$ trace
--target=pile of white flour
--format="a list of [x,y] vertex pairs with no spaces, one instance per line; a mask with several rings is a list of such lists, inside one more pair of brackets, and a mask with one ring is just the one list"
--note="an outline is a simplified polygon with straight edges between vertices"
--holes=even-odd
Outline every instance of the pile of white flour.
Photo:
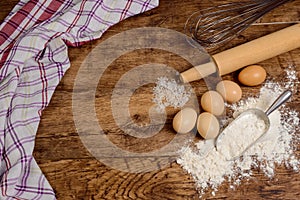
[[169,79],[166,77],[161,77],[157,79],[156,85],[153,89],[154,97],[152,101],[157,105],[157,110],[160,111],[164,111],[166,107],[180,108],[182,107],[188,102],[191,95],[191,90],[186,90],[185,86],[180,83],[178,83],[173,79]]
[[241,155],[253,143],[260,137],[263,135],[267,128],[265,121],[258,116],[252,112],[248,112],[241,116],[228,126],[222,132],[222,136],[218,138],[218,144],[217,149],[227,160],[231,160]]
[[[214,147],[207,156],[203,157],[200,153],[201,148],[205,147],[203,140],[195,144],[196,148],[192,147],[184,147],[179,154],[181,154],[177,161],[195,180],[197,188],[202,195],[209,189],[213,190],[213,196],[223,182],[230,184],[230,188],[234,188],[241,183],[241,180],[248,179],[252,176],[252,170],[258,170],[263,172],[267,177],[271,178],[275,175],[274,172],[276,165],[284,165],[289,169],[299,172],[300,162],[300,156],[295,154],[300,141],[299,126],[299,121],[298,112],[284,105],[269,115],[270,123],[270,128],[263,139],[250,148],[241,158],[233,161],[226,160],[224,155],[218,152]],[[289,68],[286,72],[288,81],[282,84],[270,81],[261,88],[260,93],[257,97],[251,97],[234,105],[227,105],[233,112],[233,116],[236,117],[242,112],[250,108],[256,108],[266,110],[279,95],[287,88],[291,89],[295,94],[299,82],[295,71]],[[238,124],[237,130],[243,128],[246,124]]]

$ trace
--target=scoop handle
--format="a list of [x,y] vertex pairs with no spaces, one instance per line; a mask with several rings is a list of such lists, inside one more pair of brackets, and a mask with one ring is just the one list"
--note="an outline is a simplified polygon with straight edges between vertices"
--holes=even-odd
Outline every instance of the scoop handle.
[[246,43],[241,45],[224,51],[219,53],[212,56],[214,59],[218,67],[220,75],[224,75],[235,71],[239,69],[248,65],[254,64],[281,54],[300,47],[300,24],[296,24],[280,30],[276,32],[269,34]]
[[287,90],[281,94],[268,109],[265,113],[267,116],[272,113],[272,112],[278,108],[284,103],[292,96],[292,92],[289,90]]

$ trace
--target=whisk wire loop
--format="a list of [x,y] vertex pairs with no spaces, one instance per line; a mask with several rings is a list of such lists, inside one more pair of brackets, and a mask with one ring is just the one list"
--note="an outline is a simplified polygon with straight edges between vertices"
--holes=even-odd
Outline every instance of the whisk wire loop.
[[235,37],[264,15],[279,6],[291,0],[249,0],[243,2],[229,3],[217,6],[204,9],[197,12],[191,15],[186,24],[185,27],[186,32],[196,41],[201,45],[206,48],[212,48],[219,45],[229,41]]

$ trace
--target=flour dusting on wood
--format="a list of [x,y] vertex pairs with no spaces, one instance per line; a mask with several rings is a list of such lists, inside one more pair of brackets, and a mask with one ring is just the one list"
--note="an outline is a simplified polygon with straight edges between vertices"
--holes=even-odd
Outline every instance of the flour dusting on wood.
[[153,89],[154,96],[153,101],[157,106],[157,110],[160,111],[165,111],[163,110],[167,107],[181,108],[188,102],[192,92],[191,91],[190,89],[185,88],[185,86],[181,84],[176,82],[175,79],[169,79],[166,77],[161,77],[157,79],[156,85]]

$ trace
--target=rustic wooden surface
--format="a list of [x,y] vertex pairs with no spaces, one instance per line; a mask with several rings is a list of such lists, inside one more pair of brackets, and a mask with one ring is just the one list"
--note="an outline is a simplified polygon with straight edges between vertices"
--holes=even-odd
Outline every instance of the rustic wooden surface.
[[[72,98],[74,81],[81,64],[90,51],[96,46],[113,35],[132,28],[147,26],[162,27],[182,32],[186,20],[193,12],[206,7],[229,1],[213,1],[205,0],[201,1],[161,0],[159,7],[140,15],[132,17],[110,28],[101,39],[93,41],[78,48],[70,48],[69,54],[72,65],[57,88],[48,107],[44,110],[37,134],[34,155],[39,165],[57,194],[58,200],[77,199],[198,199],[198,195],[192,178],[182,170],[180,166],[173,162],[163,169],[145,173],[128,173],[113,169],[103,164],[92,156],[83,145],[76,131],[72,115]],[[168,133],[156,136],[152,139],[136,139],[126,136],[122,132],[112,120],[110,101],[112,90],[121,75],[139,64],[143,64],[142,60],[147,60],[147,62],[160,61],[171,65],[177,63],[179,72],[189,68],[182,59],[172,56],[169,52],[158,52],[154,53],[148,50],[141,50],[126,54],[115,61],[107,70],[98,85],[95,102],[98,119],[109,137],[114,143],[122,148],[137,152],[150,151],[164,145],[172,138],[174,133],[171,128],[170,123],[175,110],[169,112],[166,127]],[[277,166],[275,179],[269,180],[260,171],[255,171],[253,178],[249,181],[244,181],[235,191],[229,190],[225,182],[213,198],[209,192],[204,198],[211,199],[299,199],[300,193],[300,174],[287,169],[283,166]],[[291,22],[300,20],[300,1],[294,1],[278,8],[264,17],[260,22],[271,22],[271,25],[252,26],[240,36],[229,44],[222,47],[218,51],[237,45],[282,28],[290,24],[278,24],[274,22]],[[298,72],[300,71],[300,48],[260,63],[268,71],[268,76],[279,80],[284,69],[290,64],[295,65]],[[135,121],[142,124],[149,121],[147,110],[151,104],[151,85],[147,85],[136,91],[130,102],[131,114]],[[17,0],[0,0],[0,20],[4,18],[17,2]],[[255,94],[259,91],[259,87],[241,87],[244,93],[243,98]],[[288,105],[299,112],[300,94],[296,93]],[[199,81],[192,84],[199,96],[207,89],[203,82]],[[236,74],[230,74],[223,78],[234,79]]]

